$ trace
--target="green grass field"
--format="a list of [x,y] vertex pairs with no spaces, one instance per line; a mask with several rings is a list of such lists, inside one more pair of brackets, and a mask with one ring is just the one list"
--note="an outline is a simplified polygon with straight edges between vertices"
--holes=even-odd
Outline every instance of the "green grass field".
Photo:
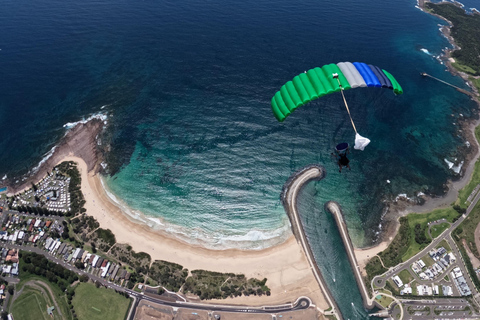
[[[418,244],[415,240],[414,228],[416,224],[420,224],[423,227],[427,226],[427,223],[442,219],[445,219],[450,222],[454,222],[452,221],[460,215],[452,207],[448,208],[437,209],[431,212],[422,214],[412,213],[407,216],[409,226],[411,235],[408,247],[405,253],[402,257],[402,261],[406,261],[427,246],[427,244]],[[429,238],[427,234],[427,238]]]
[[400,279],[401,279],[404,284],[406,284],[413,280],[413,278],[411,274],[410,274],[408,270],[402,270],[398,275]]
[[[61,310],[62,315],[67,319],[72,319],[72,316],[70,312],[70,309],[67,302],[66,294],[54,283],[49,282],[44,278],[36,275],[28,274],[22,274],[20,282],[16,286],[17,291],[21,289],[27,282],[33,280],[37,281],[37,285],[43,288],[47,293],[49,299],[54,299]],[[55,296],[51,297],[46,287],[50,288]]]
[[96,288],[94,284],[88,283],[80,283],[75,291],[75,295],[72,301],[74,308],[79,320],[121,320],[125,318],[130,302],[130,300],[120,295],[113,290],[104,288]]
[[438,225],[435,225],[430,228],[430,232],[433,239],[437,238],[441,233],[450,227],[450,223],[446,222],[445,222]]
[[384,296],[383,297],[382,295],[380,299],[376,298],[376,301],[381,304],[384,308],[387,308],[394,300],[392,298]]
[[[30,286],[26,286],[19,297],[15,301],[11,309],[11,311],[15,319],[29,320],[27,319],[38,320],[43,319],[48,320],[52,318],[47,314],[47,307],[52,306],[53,304],[50,298],[42,293],[42,291]],[[54,319],[60,319],[58,312],[53,310]]]

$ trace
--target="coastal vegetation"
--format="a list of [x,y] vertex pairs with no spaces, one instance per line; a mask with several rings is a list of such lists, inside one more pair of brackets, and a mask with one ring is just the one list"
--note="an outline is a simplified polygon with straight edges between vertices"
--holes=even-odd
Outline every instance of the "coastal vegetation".
[[[456,61],[453,66],[458,70],[475,77],[480,75],[480,58],[479,54],[480,50],[480,15],[476,14],[466,14],[464,9],[454,4],[448,3],[442,3],[436,4],[429,2],[425,2],[425,10],[443,17],[452,23],[451,31],[451,35],[461,49],[459,50],[455,50],[450,54]],[[479,88],[479,82],[474,80],[474,84]]]
[[253,295],[270,295],[270,290],[266,285],[267,278],[260,280],[252,278],[248,279],[243,275],[238,275],[231,273],[221,273],[202,270],[193,270],[190,277],[187,278],[183,289],[184,292],[188,292],[198,295],[202,300],[207,299],[216,299],[241,296],[242,294],[246,296]]
[[375,276],[380,275],[386,272],[388,269],[384,268],[378,256],[375,256],[370,259],[366,265],[365,269],[367,274],[365,283],[366,282],[368,285],[372,281]]
[[148,276],[166,289],[172,291],[179,291],[180,287],[184,284],[186,279],[188,275],[188,270],[183,268],[184,267],[178,264],[160,260],[156,260],[151,264]]
[[443,219],[449,222],[453,222],[457,220],[461,213],[451,207],[447,208],[437,209],[431,212],[422,214],[412,213],[405,217],[401,217],[399,221],[400,225],[399,231],[388,248],[379,254],[386,267],[391,267],[409,259],[428,245],[432,239],[427,232],[429,223]]

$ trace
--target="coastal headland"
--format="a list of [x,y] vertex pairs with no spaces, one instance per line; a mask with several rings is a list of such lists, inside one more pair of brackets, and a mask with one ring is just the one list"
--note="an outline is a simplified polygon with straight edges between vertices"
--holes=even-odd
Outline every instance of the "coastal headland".
[[223,300],[211,300],[206,302],[237,304],[260,305],[293,302],[300,296],[308,296],[320,312],[330,308],[311,271],[310,266],[300,246],[292,235],[283,243],[277,246],[261,250],[241,250],[237,249],[213,250],[186,243],[166,232],[159,230],[154,230],[148,226],[132,219],[108,196],[97,169],[101,159],[97,149],[95,139],[102,130],[103,124],[100,120],[94,119],[84,124],[79,124],[65,135],[48,160],[41,164],[36,174],[20,185],[8,187],[11,193],[31,186],[32,182],[36,183],[50,170],[56,165],[64,161],[73,161],[77,163],[82,178],[81,189],[85,199],[86,214],[94,217],[99,223],[101,228],[110,229],[115,236],[118,243],[128,243],[135,251],[148,253],[153,260],[162,260],[177,263],[190,270],[199,269],[220,272],[229,272],[243,274],[247,277],[266,278],[271,292],[271,296],[245,296]]
[[[383,219],[385,227],[378,244],[367,248],[355,248],[355,254],[363,275],[365,275],[365,264],[375,255],[385,250],[397,234],[399,227],[399,218],[410,213],[425,213],[430,212],[436,209],[448,207],[457,200],[460,190],[467,185],[474,171],[475,163],[480,158],[479,146],[475,134],[475,128],[480,124],[480,120],[473,118],[471,119],[465,119],[459,122],[461,126],[460,134],[463,136],[464,140],[469,142],[468,153],[464,154],[465,162],[460,172],[460,178],[454,181],[447,181],[445,184],[447,192],[442,196],[422,196],[425,201],[421,204],[416,204],[401,200],[388,204],[388,210]],[[450,73],[454,75],[459,76],[468,84],[472,91],[467,94],[480,108],[480,96],[477,88],[470,77],[466,73],[456,69],[453,63],[452,52],[460,49],[451,34],[452,23],[443,17],[428,10],[425,5],[431,1],[425,0],[417,0],[417,8],[428,14],[435,16],[447,22],[449,24],[442,27],[441,32],[453,47],[450,49],[444,49],[443,53],[440,59],[445,65]],[[453,5],[449,2],[444,2],[439,5]],[[459,92],[465,93],[465,89]]]

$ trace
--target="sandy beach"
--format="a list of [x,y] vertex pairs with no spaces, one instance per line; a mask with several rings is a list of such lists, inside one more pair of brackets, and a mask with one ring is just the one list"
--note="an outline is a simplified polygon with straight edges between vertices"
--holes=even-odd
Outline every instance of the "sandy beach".
[[198,269],[203,269],[212,271],[242,273],[248,277],[267,278],[267,285],[271,288],[272,295],[259,297],[242,297],[228,300],[229,303],[245,303],[254,304],[279,303],[293,301],[301,295],[309,296],[319,308],[324,309],[328,308],[322,293],[318,287],[302,250],[300,246],[292,235],[286,242],[278,246],[258,251],[226,250],[216,251],[190,245],[182,242],[158,231],[154,231],[146,225],[139,224],[129,220],[119,207],[114,204],[107,195],[100,180],[100,176],[93,171],[89,171],[86,162],[81,158],[69,155],[58,161],[76,161],[82,177],[82,191],[85,197],[87,214],[96,218],[102,228],[109,229],[115,234],[117,242],[130,244],[135,251],[142,251],[150,254],[153,260],[164,260],[178,263],[191,270]]

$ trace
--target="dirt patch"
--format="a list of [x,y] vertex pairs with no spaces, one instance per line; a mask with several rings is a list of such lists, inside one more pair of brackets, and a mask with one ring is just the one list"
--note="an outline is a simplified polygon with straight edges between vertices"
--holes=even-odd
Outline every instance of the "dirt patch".
[[[477,252],[480,252],[480,223],[479,223],[476,228],[474,233],[475,245],[477,249]],[[471,251],[469,250],[468,250],[469,252]],[[473,265],[473,260],[472,263]]]
[[148,301],[141,301],[138,305],[134,320],[149,320],[153,319],[166,320],[209,320],[214,319],[214,315],[220,315],[222,320],[271,320],[273,314],[275,314],[277,319],[302,320],[311,320],[326,319],[315,308],[311,308],[304,310],[293,311],[284,313],[261,314],[242,313],[222,312],[214,312],[210,311],[180,308],[174,312],[172,307],[164,306]]
[[203,310],[185,309],[179,309],[176,314],[174,319],[177,320],[210,320],[211,318],[209,317],[208,312]]
[[173,312],[172,308],[151,303],[147,303],[141,300],[137,309],[134,320],[148,320],[152,319],[163,320],[173,320],[174,318]]

